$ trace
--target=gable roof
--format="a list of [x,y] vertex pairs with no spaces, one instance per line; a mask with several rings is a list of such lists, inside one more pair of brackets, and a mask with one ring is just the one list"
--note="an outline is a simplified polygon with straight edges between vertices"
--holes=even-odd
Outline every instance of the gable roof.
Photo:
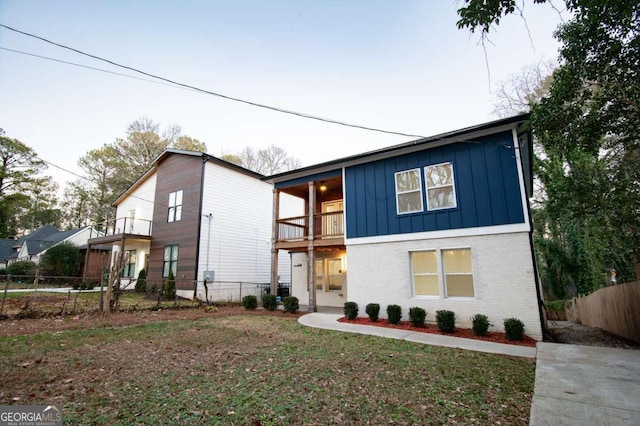
[[0,239],[0,262],[5,262],[11,255],[15,253],[15,248],[16,240],[12,239]]
[[138,187],[151,176],[155,173],[160,163],[170,155],[184,155],[197,157],[201,157],[204,162],[212,162],[221,166],[258,179],[262,179],[266,176],[232,163],[206,153],[198,151],[190,151],[171,148],[167,148],[152,161],[152,166],[115,199],[112,205],[116,206]]
[[392,157],[409,152],[422,150],[426,147],[433,147],[452,143],[469,141],[471,139],[521,127],[531,115],[527,113],[480,124],[436,135],[415,140],[367,152],[337,159],[265,177],[262,179],[273,184],[297,178],[335,170],[347,166],[369,162]]
[[19,250],[25,243],[29,254],[34,255],[43,252],[54,245],[63,241],[73,235],[82,230],[83,228],[72,229],[65,231],[58,231],[58,229],[51,225],[47,224],[28,234],[16,240],[10,240],[12,244],[10,253],[2,259],[15,259],[17,256],[16,246]]

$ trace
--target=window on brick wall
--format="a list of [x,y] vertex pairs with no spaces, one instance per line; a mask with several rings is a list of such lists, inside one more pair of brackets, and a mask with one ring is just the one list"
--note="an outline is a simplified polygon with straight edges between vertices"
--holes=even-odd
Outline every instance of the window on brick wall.
[[434,250],[427,251],[411,252],[411,258],[412,274],[413,278],[414,294],[417,296],[437,296],[440,294],[439,287],[437,252]]
[[453,249],[439,249],[415,251],[410,252],[411,262],[411,271],[413,291],[414,296],[470,297],[475,297],[471,252],[471,248],[457,248]]
[[475,293],[474,288],[472,268],[471,250],[467,248],[462,249],[448,249],[442,250],[444,267],[444,272],[446,293],[447,297],[474,297]]

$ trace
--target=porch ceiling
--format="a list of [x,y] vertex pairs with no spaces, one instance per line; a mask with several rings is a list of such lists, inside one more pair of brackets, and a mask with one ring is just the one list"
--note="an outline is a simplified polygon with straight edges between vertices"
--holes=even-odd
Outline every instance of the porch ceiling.
[[[324,196],[342,195],[342,176],[335,176],[319,181],[315,181],[316,191],[320,195],[320,191],[319,187],[323,181],[327,188],[323,195]],[[280,188],[280,191],[307,200],[309,192],[308,182],[289,187]]]

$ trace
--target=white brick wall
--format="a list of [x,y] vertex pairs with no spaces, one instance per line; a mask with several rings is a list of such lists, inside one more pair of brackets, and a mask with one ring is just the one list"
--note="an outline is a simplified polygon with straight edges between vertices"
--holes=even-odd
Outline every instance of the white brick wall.
[[[543,340],[538,309],[534,275],[528,233],[522,232],[505,234],[446,238],[412,241],[351,245],[347,247],[348,275],[348,300],[359,304],[361,316],[365,316],[364,307],[369,303],[379,303],[381,307],[381,316],[386,317],[386,305],[395,304],[402,306],[403,321],[408,319],[408,308],[416,306],[424,308],[427,312],[427,321],[435,321],[436,310],[446,309],[455,312],[457,316],[456,327],[471,328],[470,317],[478,313],[487,315],[494,326],[489,331],[503,331],[503,319],[511,317],[519,318],[525,325],[525,334],[537,340]],[[409,251],[465,247],[471,248],[475,293],[475,298],[413,297]],[[440,280],[442,286],[442,270]]]

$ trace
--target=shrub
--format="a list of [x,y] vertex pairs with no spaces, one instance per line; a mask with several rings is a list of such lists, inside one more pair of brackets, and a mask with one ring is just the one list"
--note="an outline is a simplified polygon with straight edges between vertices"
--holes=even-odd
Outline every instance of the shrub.
[[522,340],[524,333],[524,324],[519,319],[513,318],[508,318],[504,320],[504,325],[506,337],[509,340]]
[[254,310],[257,308],[258,304],[257,297],[254,295],[247,295],[242,298],[242,304],[246,310]]
[[564,300],[553,300],[555,301],[550,301],[546,303],[547,309],[551,311],[562,311],[565,309],[564,306]]
[[169,271],[169,274],[166,281],[164,286],[163,293],[164,298],[168,300],[172,300],[175,299],[176,295],[175,277],[172,271]]
[[135,292],[142,293],[146,292],[146,276],[147,278],[146,270],[142,269],[139,273],[135,286]]
[[377,322],[379,317],[380,305],[376,303],[371,303],[366,305],[365,310],[370,319],[371,322]]
[[22,275],[31,276],[35,275],[36,265],[33,261],[25,260],[23,261],[18,261],[14,262],[7,266],[6,270],[7,274],[12,275],[18,275],[18,276]]
[[75,276],[79,273],[82,257],[79,249],[73,243],[67,242],[63,242],[50,248],[45,252],[40,261],[41,276],[62,276],[66,277]]
[[477,314],[470,318],[472,322],[472,328],[474,335],[483,336],[487,334],[488,329],[491,324],[489,321],[487,316],[482,314]]
[[283,304],[286,312],[293,313],[297,312],[299,308],[299,300],[298,298],[293,296],[288,296],[290,297],[285,297],[283,300]]
[[399,305],[391,304],[393,305],[388,305],[386,309],[389,324],[399,324],[401,319],[402,313],[401,308]]
[[427,313],[423,308],[417,307],[413,307],[409,309],[409,317],[411,324],[415,327],[424,327],[426,317]]
[[271,294],[264,294],[262,298],[262,304],[264,308],[268,310],[273,311],[277,309],[277,299],[275,295]]
[[438,310],[436,313],[436,319],[438,327],[440,330],[446,333],[453,333],[455,329],[455,322],[456,316],[454,312],[449,310]]
[[350,320],[354,320],[358,315],[359,308],[357,303],[355,302],[345,302],[344,305],[344,313],[347,319]]

